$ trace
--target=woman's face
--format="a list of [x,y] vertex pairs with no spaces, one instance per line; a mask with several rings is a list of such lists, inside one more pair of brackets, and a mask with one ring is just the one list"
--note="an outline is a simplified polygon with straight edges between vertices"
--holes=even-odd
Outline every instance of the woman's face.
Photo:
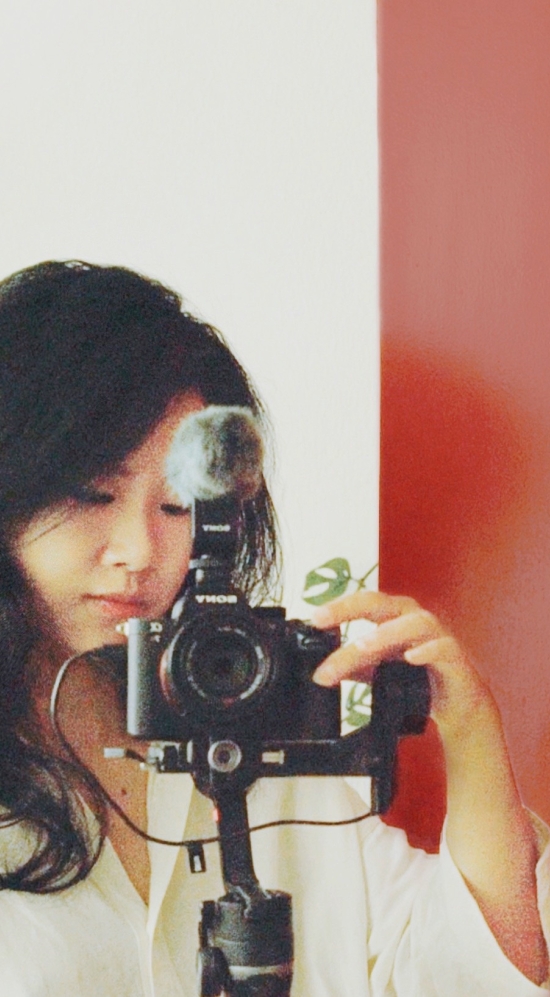
[[66,656],[124,640],[114,627],[129,617],[158,618],[171,607],[187,573],[191,550],[190,514],[183,509],[164,478],[164,464],[175,430],[183,418],[204,406],[198,393],[188,392],[172,402],[165,416],[140,447],[130,454],[116,472],[93,482],[80,494],[36,515],[15,539],[12,550],[34,597],[34,605],[47,645],[54,653]]

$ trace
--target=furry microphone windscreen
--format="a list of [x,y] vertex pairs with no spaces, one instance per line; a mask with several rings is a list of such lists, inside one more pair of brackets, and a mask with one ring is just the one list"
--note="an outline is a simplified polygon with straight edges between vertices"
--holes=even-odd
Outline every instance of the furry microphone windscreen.
[[241,501],[253,498],[261,485],[264,448],[258,423],[249,409],[243,407],[211,405],[186,417],[178,428],[166,462],[166,473],[168,482],[185,508],[189,507],[193,500],[206,501],[232,495]]

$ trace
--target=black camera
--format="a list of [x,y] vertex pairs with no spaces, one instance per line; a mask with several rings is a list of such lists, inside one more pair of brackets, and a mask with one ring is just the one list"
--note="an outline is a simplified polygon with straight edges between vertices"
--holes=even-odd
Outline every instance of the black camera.
[[277,607],[251,609],[241,595],[234,591],[206,592],[194,584],[185,596],[178,620],[168,623],[135,619],[128,621],[128,731],[135,736],[151,740],[188,739],[206,734],[216,739],[232,736],[239,739],[267,738],[281,740],[338,737],[340,725],[338,691],[321,688],[310,680],[317,665],[340,644],[339,634],[322,632],[298,620],[286,621],[284,609]]
[[[243,596],[231,586],[231,578],[240,522],[240,503],[231,497],[192,503],[194,545],[187,589],[171,621],[130,619],[125,626],[128,642],[127,730],[131,735],[150,740],[185,745],[185,758],[193,751],[193,772],[202,784],[212,761],[211,745],[237,745],[244,778],[256,779],[273,753],[279,759],[282,748],[301,743],[330,742],[340,737],[340,690],[320,687],[311,681],[311,674],[325,657],[340,645],[339,631],[322,631],[299,620],[287,621],[282,606],[252,608]],[[283,774],[284,764],[275,766]],[[184,764],[180,757],[177,768]]]

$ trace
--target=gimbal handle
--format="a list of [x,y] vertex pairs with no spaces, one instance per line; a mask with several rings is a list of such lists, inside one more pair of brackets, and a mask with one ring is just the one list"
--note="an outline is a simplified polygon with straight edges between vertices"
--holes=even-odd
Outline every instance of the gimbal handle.
[[200,997],[219,997],[221,993],[237,997],[289,997],[292,980],[293,948],[291,898],[287,893],[264,890],[258,882],[253,866],[246,801],[246,790],[233,786],[230,777],[226,786],[218,779],[218,788],[212,796],[218,812],[222,872],[226,894],[216,901],[206,901],[202,907],[199,929],[198,979]]

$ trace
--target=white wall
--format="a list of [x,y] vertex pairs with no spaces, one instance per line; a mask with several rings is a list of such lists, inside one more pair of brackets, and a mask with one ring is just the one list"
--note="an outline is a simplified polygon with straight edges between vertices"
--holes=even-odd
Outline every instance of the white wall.
[[377,558],[378,422],[377,178],[375,0],[114,0],[0,0],[0,88],[2,95],[0,178],[0,275],[47,258],[77,258],[128,265],[174,285],[201,314],[222,329],[254,376],[271,410],[278,440],[279,471],[274,485],[283,526],[287,565],[287,602],[302,616],[307,608],[297,599],[307,570],[336,555],[350,558],[355,573],[362,574]]

